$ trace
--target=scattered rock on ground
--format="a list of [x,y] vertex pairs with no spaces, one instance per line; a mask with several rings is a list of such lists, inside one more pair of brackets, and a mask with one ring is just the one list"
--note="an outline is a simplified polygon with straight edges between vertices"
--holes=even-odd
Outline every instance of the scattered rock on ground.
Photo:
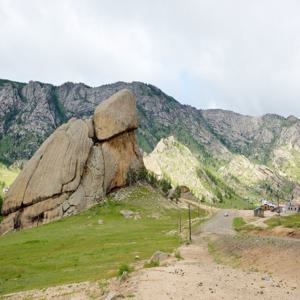
[[160,263],[168,259],[170,255],[161,251],[156,251],[152,256],[150,260],[152,262],[156,263]]
[[141,218],[138,212],[134,212],[130,210],[121,210],[120,212],[123,217],[127,219],[134,218],[136,220]]
[[110,291],[106,297],[103,299],[108,300],[115,300],[120,299],[121,295],[119,293],[112,291]]
[[120,283],[126,281],[128,278],[129,277],[128,272],[124,271],[126,272],[123,272],[119,279]]

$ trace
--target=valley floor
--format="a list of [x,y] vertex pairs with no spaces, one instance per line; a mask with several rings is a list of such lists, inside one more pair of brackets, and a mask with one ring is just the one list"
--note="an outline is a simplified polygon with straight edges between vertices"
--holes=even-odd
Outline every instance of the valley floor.
[[[144,300],[157,299],[165,300],[170,299],[176,300],[189,299],[294,299],[300,299],[300,261],[297,257],[300,249],[300,241],[275,238],[265,238],[245,236],[233,236],[232,219],[240,213],[233,210],[229,212],[229,217],[224,217],[224,211],[220,210],[209,221],[201,225],[193,237],[193,244],[181,247],[180,252],[183,260],[170,262],[167,266],[157,268],[142,270],[134,275],[127,283],[122,294],[126,296]],[[242,216],[246,212],[240,212]]]
[[[300,299],[300,263],[299,258],[300,240],[246,236],[248,235],[235,235],[232,226],[232,219],[240,213],[236,211],[229,211],[229,217],[224,217],[224,211],[220,210],[207,222],[198,227],[194,232],[192,245],[183,245],[180,249],[181,260],[172,257],[159,267],[138,270],[130,275],[128,279],[120,283],[118,279],[111,280],[109,287],[110,292],[100,298],[105,300],[120,299],[157,300],[210,299]],[[10,296],[9,299],[26,299],[30,298],[39,299],[90,299],[99,298],[101,294],[101,284],[93,282],[86,282],[75,285],[69,285],[47,289],[43,291],[31,291]]]

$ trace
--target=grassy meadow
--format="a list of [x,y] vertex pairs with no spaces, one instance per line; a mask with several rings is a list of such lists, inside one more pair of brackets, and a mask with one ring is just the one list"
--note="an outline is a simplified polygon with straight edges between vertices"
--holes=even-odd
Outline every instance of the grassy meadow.
[[[109,197],[102,206],[98,205],[83,213],[35,228],[11,233],[0,237],[0,295],[23,290],[46,287],[80,281],[105,279],[117,275],[119,267],[123,264],[134,265],[136,255],[141,260],[148,259],[157,250],[172,252],[180,245],[181,241],[179,237],[167,233],[177,229],[179,210],[152,188],[144,186],[126,188]],[[132,219],[125,219],[119,212],[124,209],[139,212],[141,218],[136,220]],[[188,215],[186,211],[181,211],[182,216],[186,224]],[[97,224],[100,219],[105,223],[102,225]],[[193,211],[194,218],[199,212]],[[203,216],[204,211],[200,211]]]
[[297,214],[294,214],[286,216],[276,216],[271,218],[265,222],[270,228],[272,228],[280,226],[288,228],[300,228],[300,213],[295,213]]

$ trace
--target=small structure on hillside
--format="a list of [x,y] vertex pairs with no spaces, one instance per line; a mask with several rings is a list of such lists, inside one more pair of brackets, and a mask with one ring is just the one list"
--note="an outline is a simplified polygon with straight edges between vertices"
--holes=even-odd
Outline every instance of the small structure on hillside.
[[290,201],[287,206],[287,210],[289,211],[300,212],[300,204],[298,202],[294,201]]
[[258,207],[254,209],[254,216],[257,217],[262,217],[263,219],[264,215],[264,209],[261,205],[260,207]]

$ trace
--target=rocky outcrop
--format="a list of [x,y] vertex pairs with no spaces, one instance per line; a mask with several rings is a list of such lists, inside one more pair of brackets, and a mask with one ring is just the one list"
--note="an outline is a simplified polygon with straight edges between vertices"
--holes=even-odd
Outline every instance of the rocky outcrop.
[[[144,163],[146,168],[160,178],[165,178],[169,179],[173,186],[182,186],[182,193],[190,191],[199,199],[214,203],[221,202],[229,203],[233,206],[232,202],[239,198],[239,203],[243,203],[248,206],[248,202],[255,202],[264,195],[274,197],[270,192],[270,184],[283,191],[282,196],[283,199],[289,199],[291,192],[296,200],[298,198],[300,185],[291,179],[277,172],[262,164],[253,163],[249,159],[242,155],[234,155],[230,162],[216,170],[209,168],[206,162],[197,158],[187,147],[179,142],[172,136],[161,140],[153,151],[149,154],[144,155]],[[171,190],[168,197],[172,198],[172,192]]]
[[64,216],[74,214],[83,210],[102,200],[107,193],[115,188],[125,186],[129,170],[138,170],[143,164],[140,152],[137,146],[134,130],[138,127],[135,96],[127,90],[122,90],[99,105],[96,110],[93,119],[86,120],[70,119],[68,123],[61,126],[44,142],[26,165],[11,187],[5,198],[2,212],[5,217],[0,227],[0,234],[15,229],[36,226]]
[[144,163],[146,168],[153,173],[160,179],[165,178],[169,179],[173,187],[180,186],[187,186],[193,193],[196,196],[200,199],[204,196],[208,199],[212,199],[213,195],[205,186],[199,175],[199,170],[201,166],[199,161],[187,147],[180,143],[172,136],[162,139],[157,145],[155,149],[149,154],[144,156]]
[[136,99],[130,91],[126,90],[122,90],[112,96],[106,101],[102,103],[96,108],[94,116],[95,132],[97,137],[99,141],[105,140],[130,129],[137,129],[138,125],[138,121],[136,108]]

